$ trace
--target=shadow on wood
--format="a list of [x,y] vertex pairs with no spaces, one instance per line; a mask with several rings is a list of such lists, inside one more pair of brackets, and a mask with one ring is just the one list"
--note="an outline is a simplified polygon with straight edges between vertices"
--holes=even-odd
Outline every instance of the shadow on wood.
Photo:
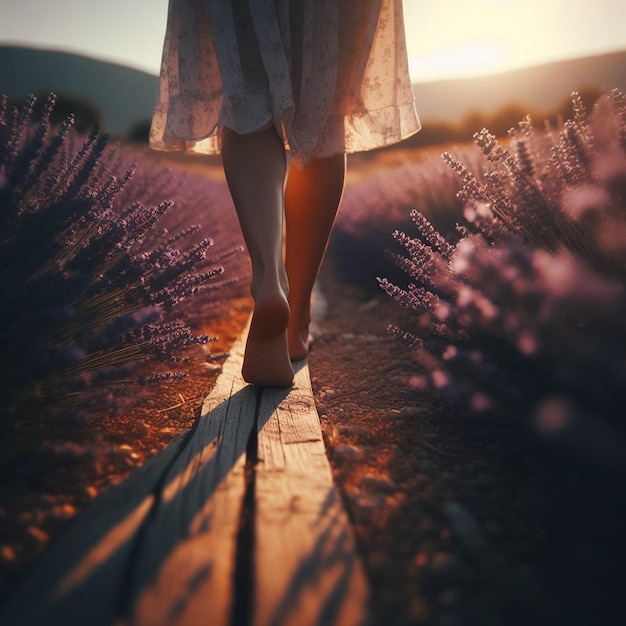
[[294,389],[255,388],[246,384],[240,377],[244,338],[236,344],[195,426],[123,482],[95,500],[65,536],[53,544],[33,572],[0,613],[1,625],[167,625],[199,626],[308,624],[345,625],[364,623],[367,588],[347,520],[332,481],[305,363],[299,363]]
[[350,625],[364,623],[368,591],[361,563],[356,554],[352,532],[340,498],[334,486],[311,389],[308,367],[298,364],[294,388],[285,401],[275,389],[265,389],[261,401],[261,413],[272,415],[268,423],[258,429],[258,455],[255,514],[256,524],[255,566],[256,602],[253,623],[258,626],[291,624]]
[[[126,481],[98,498],[65,536],[52,546],[33,575],[16,594],[2,616],[1,624],[112,624],[116,617],[129,613],[149,623],[177,623],[175,617],[206,585],[224,601],[223,588],[230,585],[243,482],[243,468],[248,437],[253,427],[254,415],[247,415],[245,408],[255,404],[256,390],[246,386],[202,418],[196,428],[138,470]],[[212,610],[210,597],[202,599],[204,610]],[[149,615],[153,610],[164,611],[156,622]],[[158,592],[163,585],[167,586],[166,598]],[[229,605],[221,610],[229,613]]]

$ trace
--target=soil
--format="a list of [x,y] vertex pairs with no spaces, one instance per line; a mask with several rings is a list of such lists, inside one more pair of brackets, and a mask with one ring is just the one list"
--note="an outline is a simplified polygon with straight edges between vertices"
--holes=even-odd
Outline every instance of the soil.
[[[70,527],[75,516],[98,495],[126,478],[130,473],[192,426],[221,369],[219,362],[207,363],[202,353],[189,364],[177,364],[177,369],[188,374],[183,381],[142,386],[126,382],[112,391],[94,389],[80,396],[80,410],[75,411],[75,400],[70,411],[53,412],[49,404],[27,401],[15,411],[20,414],[20,420],[12,420],[10,429],[4,428],[0,442],[0,603],[29,571],[51,542]],[[219,339],[202,348],[216,356],[226,353],[240,334],[250,314],[252,304],[248,298],[236,298],[225,304],[219,317],[209,317],[193,330]],[[147,363],[136,375],[148,374],[163,368]]]
[[396,305],[366,291],[340,283],[328,266],[323,273],[322,288],[328,300],[328,313],[310,356],[312,380],[329,456],[354,528],[372,586],[375,624],[537,624],[551,612],[550,599],[532,570],[545,564],[550,552],[541,518],[541,505],[527,459],[501,427],[482,425],[491,435],[484,438],[454,417],[444,403],[432,398],[416,397],[407,384],[411,355],[385,335],[385,325],[400,318]]
[[[384,296],[346,282],[331,253],[319,278],[324,305],[310,357],[312,383],[335,480],[345,502],[371,584],[373,624],[389,625],[468,626],[618,623],[614,543],[601,539],[614,531],[610,503],[615,493],[595,489],[606,482],[600,474],[589,477],[587,466],[552,448],[539,445],[524,431],[501,420],[467,422],[435,398],[417,396],[406,383],[411,371],[411,355],[385,334],[387,323],[402,323],[403,311]],[[186,381],[142,390],[120,416],[111,415],[88,403],[89,421],[43,424],[34,417],[3,437],[0,447],[0,601],[20,582],[53,539],[69,528],[73,519],[97,494],[124,479],[129,473],[191,426],[220,369],[194,366]],[[250,299],[240,298],[223,304],[224,315],[206,321],[199,330],[221,338],[209,347],[214,354],[225,352],[240,333],[250,312]]]

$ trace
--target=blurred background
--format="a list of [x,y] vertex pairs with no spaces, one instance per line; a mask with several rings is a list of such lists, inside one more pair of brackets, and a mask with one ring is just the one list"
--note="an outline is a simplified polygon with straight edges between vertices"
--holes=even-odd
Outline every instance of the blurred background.
[[[520,113],[535,112],[542,118],[550,115],[576,90],[626,87],[626,2],[622,0],[571,0],[565,4],[559,0],[403,0],[411,76],[414,83],[418,109],[425,126],[434,125],[433,133],[422,133],[419,142],[435,143],[445,124],[471,128],[508,109],[507,118],[516,119]],[[0,3],[0,92],[19,100],[29,93],[56,92],[88,127],[96,117],[108,132],[141,140],[152,112],[167,14],[167,0],[111,0],[105,3],[87,3],[76,0],[26,0]]]

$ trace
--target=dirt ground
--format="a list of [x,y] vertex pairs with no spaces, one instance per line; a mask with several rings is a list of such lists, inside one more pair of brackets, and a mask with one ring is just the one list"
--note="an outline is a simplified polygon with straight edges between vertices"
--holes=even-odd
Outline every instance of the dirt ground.
[[[589,478],[586,468],[539,446],[526,435],[498,420],[465,422],[436,399],[415,396],[406,384],[411,357],[385,334],[386,324],[401,321],[403,313],[394,302],[343,281],[331,254],[320,276],[322,314],[310,357],[312,383],[335,479],[346,505],[371,584],[374,625],[481,626],[502,625],[619,624],[614,555],[602,537],[611,531],[613,491],[597,491],[602,477]],[[186,382],[160,386],[137,395],[121,417],[112,417],[94,406],[88,420],[56,424],[54,429],[33,417],[21,428],[3,436],[0,446],[0,602],[25,575],[52,540],[70,527],[73,519],[97,494],[115,484],[192,424],[220,368],[192,369]],[[212,353],[226,352],[244,325],[251,307],[248,297],[229,302],[221,316],[207,320],[200,330],[220,337],[220,343],[209,345]]]
[[[310,358],[313,385],[335,478],[342,491],[372,585],[376,624],[527,624],[540,604],[546,601],[524,566],[534,560],[533,553],[545,551],[545,535],[540,525],[529,472],[522,457],[470,435],[437,400],[414,397],[406,385],[408,354],[384,335],[386,324],[398,318],[397,306],[339,283],[327,267],[322,283],[328,302],[327,316]],[[509,589],[500,588],[505,574]]]
[[343,494],[372,585],[375,624],[551,626],[625,623],[626,615],[620,584],[625,554],[622,532],[626,518],[623,471],[535,434],[501,416],[463,418],[437,399],[410,392],[406,379],[412,370],[410,353],[384,336],[387,323],[403,326],[404,313],[396,304],[341,281],[339,269],[330,258],[322,273],[321,285],[327,299],[326,320],[309,356],[313,385],[335,479]]

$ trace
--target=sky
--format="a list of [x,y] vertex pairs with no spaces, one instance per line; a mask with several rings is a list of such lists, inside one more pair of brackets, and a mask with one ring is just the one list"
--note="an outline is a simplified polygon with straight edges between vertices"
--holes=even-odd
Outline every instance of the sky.
[[[498,72],[552,61],[626,49],[626,0],[404,0],[405,25],[410,71],[414,83]],[[165,28],[168,0],[0,0],[0,44],[48,48],[80,53],[92,57],[116,62],[157,74]]]

